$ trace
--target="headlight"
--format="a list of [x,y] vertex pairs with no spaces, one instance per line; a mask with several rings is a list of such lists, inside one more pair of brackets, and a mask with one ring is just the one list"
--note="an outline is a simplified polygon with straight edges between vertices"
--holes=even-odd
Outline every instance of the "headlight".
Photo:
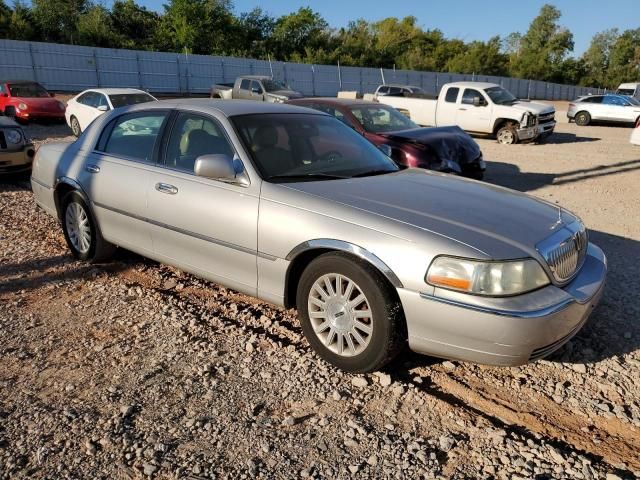
[[434,286],[463,292],[476,295],[495,296],[506,296],[519,294],[534,290],[550,283],[548,277],[538,262],[532,259],[495,262],[440,256],[434,260],[428,270],[426,277],[426,282]]
[[21,110],[26,110],[28,107],[29,106],[25,103],[22,102],[18,104],[18,108]]
[[19,130],[15,129],[9,129],[4,131],[6,141],[13,144],[17,144],[21,143],[22,139],[22,135]]

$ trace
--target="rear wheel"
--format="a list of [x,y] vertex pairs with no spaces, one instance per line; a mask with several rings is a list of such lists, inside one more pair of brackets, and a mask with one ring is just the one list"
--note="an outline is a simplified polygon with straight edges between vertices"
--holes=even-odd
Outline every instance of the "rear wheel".
[[79,193],[74,191],[69,193],[63,198],[62,205],[62,224],[65,238],[70,249],[74,257],[78,259],[93,262],[99,262],[107,259],[112,256],[116,247],[112,244],[106,241],[102,236],[98,226],[87,204]]
[[304,271],[298,284],[297,303],[300,319],[305,336],[318,355],[326,361],[343,370],[355,373],[376,371],[390,361],[401,348],[406,337],[401,306],[392,289],[378,271],[369,265],[356,260],[341,252],[331,252],[322,255],[311,262]]
[[580,126],[588,126],[591,121],[591,117],[589,113],[585,111],[581,111],[576,114],[574,118],[575,119],[575,123]]
[[518,142],[518,138],[516,128],[514,124],[508,123],[503,126],[497,131],[496,136],[498,143],[506,145],[516,144]]
[[82,131],[79,122],[75,116],[70,117],[70,127],[74,136],[78,137],[81,135]]

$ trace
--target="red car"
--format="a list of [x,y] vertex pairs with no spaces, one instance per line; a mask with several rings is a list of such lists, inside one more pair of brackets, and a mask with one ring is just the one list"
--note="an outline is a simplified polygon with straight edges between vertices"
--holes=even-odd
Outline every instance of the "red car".
[[65,121],[65,111],[66,107],[64,103],[57,100],[43,86],[36,82],[30,81],[0,81],[0,109],[6,116],[13,117],[21,123],[25,123],[34,118],[43,119],[50,119],[60,121]]
[[452,173],[481,180],[486,168],[479,145],[465,132],[456,126],[444,127],[420,127],[400,112],[392,107],[377,102],[360,100],[334,98],[307,98],[290,100],[286,103],[312,108],[332,115],[361,134],[370,141],[385,151],[399,166],[416,167]]

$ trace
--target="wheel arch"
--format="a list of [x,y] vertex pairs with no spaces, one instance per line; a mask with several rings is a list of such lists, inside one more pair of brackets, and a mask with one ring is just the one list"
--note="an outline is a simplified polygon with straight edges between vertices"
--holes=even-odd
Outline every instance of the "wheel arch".
[[495,135],[496,135],[498,131],[499,130],[504,126],[508,124],[513,124],[515,128],[519,128],[519,122],[513,119],[505,118],[499,118],[495,120],[492,132],[494,136]]
[[65,177],[60,177],[56,182],[54,189],[54,201],[59,220],[62,220],[62,200],[64,196],[73,191],[77,192],[83,199],[89,208],[92,208],[88,197],[79,183],[71,178]]
[[308,264],[320,255],[330,252],[345,252],[357,260],[363,261],[369,264],[377,270],[392,288],[402,288],[403,284],[388,265],[387,265],[378,257],[364,248],[349,242],[334,239],[322,238],[303,242],[290,251],[286,258],[290,262],[287,270],[285,280],[284,303],[286,308],[295,308],[297,286],[302,273]]

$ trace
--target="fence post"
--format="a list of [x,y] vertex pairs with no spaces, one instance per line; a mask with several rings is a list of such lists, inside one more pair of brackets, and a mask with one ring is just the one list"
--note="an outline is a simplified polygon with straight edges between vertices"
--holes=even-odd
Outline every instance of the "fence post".
[[35,59],[33,53],[32,45],[30,41],[28,44],[30,57],[31,61],[34,79],[34,81],[38,81],[37,71],[36,68]]
[[221,64],[222,82],[220,83],[225,83],[226,78],[225,73],[224,62],[224,58],[221,58],[220,60]]
[[179,53],[177,56],[176,54],[177,74],[177,81],[178,93],[182,93],[181,80],[181,73],[180,68]]
[[136,51],[136,62],[138,73],[139,88],[142,90],[143,88],[143,84],[141,68],[140,60],[138,51],[137,53]]
[[340,63],[338,59],[337,64],[337,68],[339,84],[339,91],[343,90],[342,89],[342,81]]
[[97,87],[100,87],[100,75],[98,66],[98,62],[97,57],[96,50],[94,47],[93,51],[93,55],[94,65],[96,76],[96,83]]
[[315,67],[312,63],[311,67],[312,79],[312,95],[315,96],[316,96],[315,74]]

